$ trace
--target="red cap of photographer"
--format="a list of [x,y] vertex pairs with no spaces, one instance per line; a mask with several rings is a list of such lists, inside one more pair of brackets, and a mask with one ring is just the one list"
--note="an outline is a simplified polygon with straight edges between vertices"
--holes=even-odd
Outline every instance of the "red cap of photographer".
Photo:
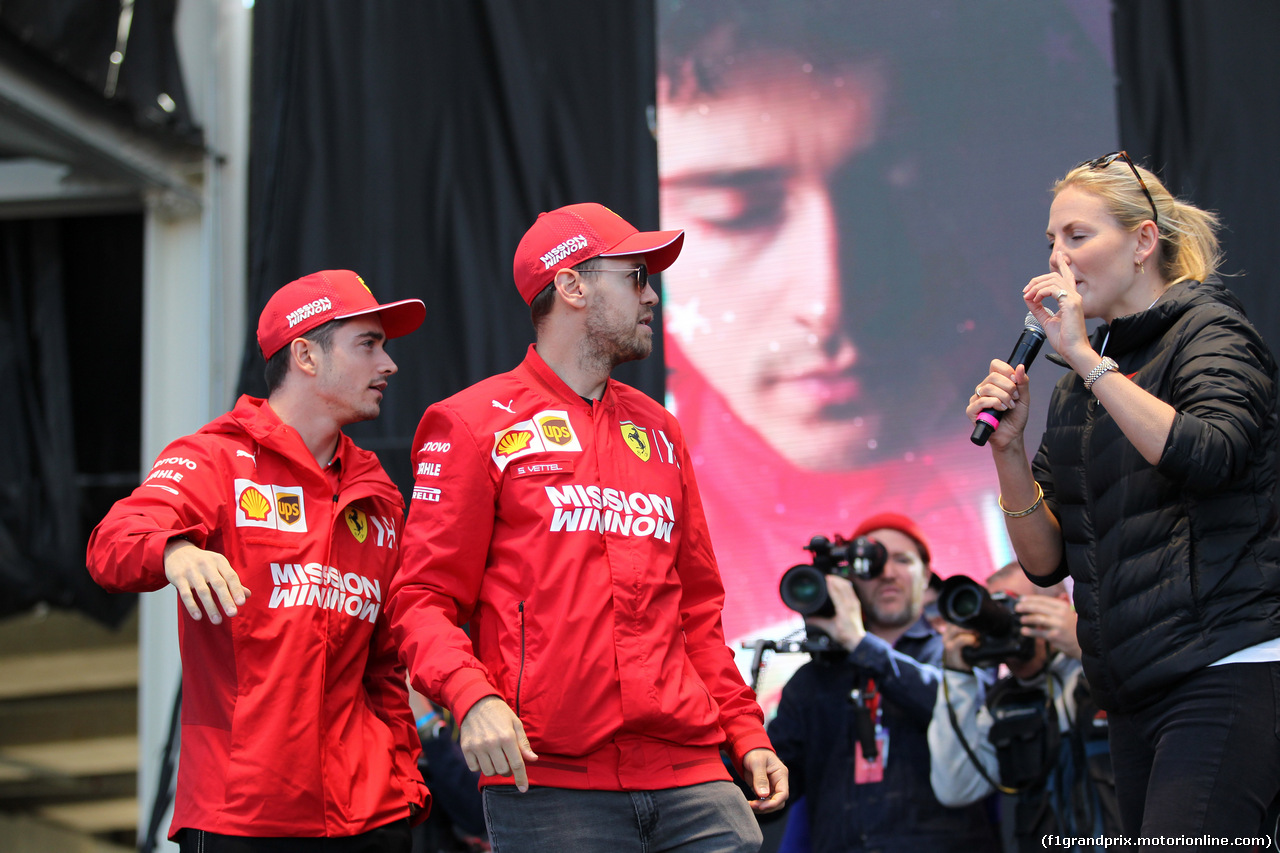
[[893,512],[883,512],[870,517],[857,526],[853,532],[851,538],[866,536],[878,530],[889,529],[897,531],[907,536],[916,544],[923,563],[927,566],[930,564],[930,551],[926,540],[918,524],[908,517],[902,514]]
[[642,256],[650,274],[661,272],[673,263],[681,252],[684,236],[683,230],[642,232],[605,206],[595,203],[579,203],[542,213],[521,240],[516,250],[513,267],[514,280],[522,298],[528,305],[553,280],[558,270],[571,267],[595,257]]
[[284,347],[313,329],[333,320],[343,320],[370,314],[378,314],[387,340],[402,336],[418,329],[425,317],[425,305],[419,298],[379,304],[361,277],[351,270],[326,270],[310,274],[283,286],[269,299],[260,316],[257,337],[264,358],[269,359]]

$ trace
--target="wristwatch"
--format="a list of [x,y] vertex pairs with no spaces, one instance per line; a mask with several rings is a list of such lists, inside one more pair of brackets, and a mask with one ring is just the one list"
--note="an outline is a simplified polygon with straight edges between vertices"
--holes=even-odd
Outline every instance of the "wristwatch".
[[1090,390],[1096,381],[1109,371],[1118,371],[1119,367],[1116,361],[1109,357],[1103,357],[1099,364],[1092,369],[1084,378],[1084,386],[1086,390]]

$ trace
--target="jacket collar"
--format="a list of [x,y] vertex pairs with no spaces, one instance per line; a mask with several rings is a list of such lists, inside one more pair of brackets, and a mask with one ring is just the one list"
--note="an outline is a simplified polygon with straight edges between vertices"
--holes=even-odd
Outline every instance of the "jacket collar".
[[1184,280],[1171,285],[1154,305],[1143,311],[1117,318],[1109,325],[1100,326],[1093,335],[1095,349],[1110,334],[1105,355],[1122,355],[1143,347],[1165,334],[1187,311],[1196,306],[1216,303],[1227,307],[1243,315],[1243,307],[1237,297],[1218,282],[1206,283],[1193,280]]
[[[567,384],[537,353],[536,344],[530,344],[522,366],[528,370],[536,381],[550,396],[567,404],[585,409],[591,408],[590,404]],[[600,404],[609,407],[615,406],[614,381],[610,377],[606,381]]]
[[909,638],[915,640],[927,640],[934,636],[939,636],[939,632],[930,624],[923,614],[900,636],[903,638]]
[[[323,478],[323,472],[298,433],[283,423],[265,399],[242,395],[232,410],[201,429],[202,433],[246,434],[256,443],[288,459],[301,469]],[[373,489],[378,493],[389,491],[399,495],[387,479],[385,471],[375,455],[358,447],[344,432],[340,432],[334,458],[342,471],[343,493],[356,484],[378,482],[388,487]]]
[[[1207,283],[1189,279],[1175,283],[1168,288],[1154,305],[1145,310],[1117,318],[1110,324],[1101,324],[1090,337],[1093,347],[1099,351],[1106,341],[1105,356],[1120,356],[1141,348],[1165,334],[1193,306],[1216,303],[1244,315],[1243,305],[1235,295],[1219,283]],[[1069,365],[1056,353],[1049,353],[1046,358],[1056,364],[1069,369]]]
[[923,614],[896,640],[892,647],[903,654],[920,659],[919,653],[933,642],[941,640],[941,635],[928,621]]

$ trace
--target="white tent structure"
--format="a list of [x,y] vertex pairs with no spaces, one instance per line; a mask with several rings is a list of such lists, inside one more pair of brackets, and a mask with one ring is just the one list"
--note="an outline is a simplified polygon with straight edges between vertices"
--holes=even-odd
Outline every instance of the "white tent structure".
[[[0,59],[0,219],[30,219],[141,211],[143,216],[142,427],[139,470],[145,470],[169,439],[190,432],[228,408],[234,397],[244,332],[245,237],[249,112],[250,0],[184,0],[178,5],[175,37],[191,116],[203,133],[204,147],[169,143],[85,104],[27,64]],[[138,828],[146,833],[179,672],[175,600],[170,589],[141,598],[138,685]],[[35,825],[3,828],[7,849],[103,850],[94,839],[47,835],[48,828]],[[128,38],[134,0],[121,0],[115,66],[128,61]],[[161,849],[178,849],[163,839],[169,817],[161,823]],[[158,107],[171,107],[161,92]]]

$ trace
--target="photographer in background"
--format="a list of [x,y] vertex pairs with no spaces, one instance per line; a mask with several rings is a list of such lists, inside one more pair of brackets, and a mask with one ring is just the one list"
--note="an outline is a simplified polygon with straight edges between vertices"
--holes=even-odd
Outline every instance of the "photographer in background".
[[426,820],[412,828],[412,853],[484,853],[491,850],[484,821],[482,797],[479,788],[479,774],[468,767],[460,745],[457,722],[449,711],[410,688],[410,701],[422,750],[419,765],[424,781],[433,794],[432,809]]
[[[768,731],[779,757],[790,769],[793,794],[806,795],[804,807],[793,809],[781,849],[825,853],[885,849],[965,852],[997,849],[994,830],[981,804],[958,809],[942,807],[930,788],[927,729],[932,713],[943,648],[942,636],[922,618],[923,595],[929,574],[929,547],[914,521],[898,513],[882,513],[864,521],[852,534],[877,540],[888,552],[884,563],[851,580],[836,570],[824,576],[833,615],[805,617],[811,638],[817,630],[831,639],[830,648],[799,669],[784,688],[776,716]],[[808,831],[809,843],[805,847],[797,839]]]
[[[1108,743],[1106,715],[1093,704],[1081,667],[1075,615],[1062,584],[1042,589],[1031,584],[1016,561],[999,569],[988,578],[983,606],[994,618],[968,618],[975,607],[959,605],[955,592],[970,596],[977,585],[962,589],[963,578],[951,578],[939,601],[941,614],[950,621],[944,632],[944,672],[928,731],[932,789],[941,803],[957,807],[973,803],[1001,790],[1001,834],[1006,852],[1039,850],[1045,833],[1074,837],[1118,836],[1120,832]],[[988,691],[972,668],[1004,663],[1009,674]]]

